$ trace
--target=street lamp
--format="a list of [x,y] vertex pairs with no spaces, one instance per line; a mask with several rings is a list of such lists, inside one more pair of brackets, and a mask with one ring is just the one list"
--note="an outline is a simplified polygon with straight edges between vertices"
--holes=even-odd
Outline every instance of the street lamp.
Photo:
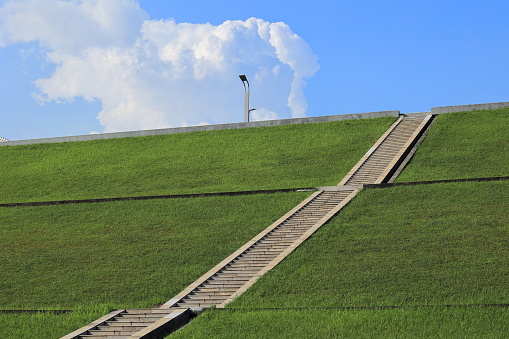
[[244,108],[244,120],[245,122],[249,122],[249,113],[256,109],[250,109],[249,106],[249,97],[250,87],[246,75],[242,74],[243,75],[239,75],[239,77],[242,82],[244,86],[245,91]]

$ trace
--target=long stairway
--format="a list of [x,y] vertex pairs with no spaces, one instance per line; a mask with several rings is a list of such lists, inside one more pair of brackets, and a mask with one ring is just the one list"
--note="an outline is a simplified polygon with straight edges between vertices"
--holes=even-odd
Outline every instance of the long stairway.
[[336,187],[332,190],[321,190],[316,192],[293,210],[258,235],[247,244],[204,275],[171,300],[161,307],[166,308],[205,308],[215,305],[220,308],[247,289],[261,276],[276,265],[312,233],[329,219],[338,207],[342,207],[346,202],[350,201],[357,192],[359,187],[348,186],[343,188]]
[[[140,321],[122,322],[121,331],[112,331],[112,325],[117,325],[134,311],[124,310],[115,316],[117,311],[62,338],[162,338],[164,333],[177,327],[180,319],[189,318],[190,310],[197,312],[201,309],[214,306],[221,308],[251,286],[256,280],[275,266],[321,226],[331,218],[355,196],[364,184],[374,184],[384,182],[389,178],[431,122],[432,115],[410,117],[400,117],[387,131],[337,186],[320,188],[300,204],[274,223],[158,309],[133,312],[144,313],[144,318],[149,320],[144,328]],[[154,314],[158,315],[159,319],[154,319]]]

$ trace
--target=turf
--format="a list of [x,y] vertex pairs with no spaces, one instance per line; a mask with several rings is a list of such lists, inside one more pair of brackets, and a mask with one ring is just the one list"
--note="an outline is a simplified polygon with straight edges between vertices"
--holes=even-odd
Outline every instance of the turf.
[[155,195],[253,190],[262,189],[311,187],[337,184],[341,179],[393,122],[396,118],[383,118],[244,129],[187,133],[169,135],[49,144],[0,147],[2,166],[0,173],[0,203]]
[[30,207],[0,208],[0,217],[2,224],[0,231],[0,255],[2,262],[0,273],[0,309],[88,309],[106,305],[110,308],[142,308],[164,303],[308,196],[310,192],[298,192],[228,197],[218,197],[118,202]]
[[509,181],[479,183],[475,182],[427,185],[363,191],[329,223],[323,227],[273,270],[264,276],[244,294],[227,306],[255,308],[323,306],[327,307],[349,306],[456,305],[490,303],[509,303],[509,291],[506,286],[509,272]]
[[507,336],[509,308],[490,307],[444,308],[436,307],[434,308],[414,308],[379,310],[339,310],[335,309],[273,310],[211,310],[195,319],[187,326],[168,337],[177,339],[192,338],[335,338],[477,338],[503,338]]
[[92,310],[81,310],[70,313],[55,314],[51,313],[32,313],[0,314],[0,338],[5,339],[45,338],[43,339],[59,338],[74,331],[78,328],[99,318],[108,313],[108,309],[103,307]]
[[509,108],[502,108],[497,110],[454,113],[439,115],[431,127],[427,136],[408,165],[396,181],[401,182],[471,178],[509,176]]

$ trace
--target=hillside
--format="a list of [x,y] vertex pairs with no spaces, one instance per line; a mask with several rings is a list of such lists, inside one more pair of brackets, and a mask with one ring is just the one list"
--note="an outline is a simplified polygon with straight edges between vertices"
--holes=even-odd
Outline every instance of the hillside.
[[207,335],[216,338],[261,338],[277,332],[283,338],[347,336],[358,337],[465,337],[503,337],[508,329],[505,319],[509,316],[509,309],[497,305],[509,305],[509,294],[506,287],[509,272],[509,181],[483,183],[471,182],[365,190],[329,223],[323,227],[273,270],[264,276],[249,290],[227,306],[230,310],[211,310],[175,334],[175,338],[199,338]]
[[362,120],[216,131],[65,143],[0,147],[0,156],[3,166],[0,176],[0,203],[119,197],[235,191],[282,188],[295,188],[337,184],[341,179],[396,118],[378,118]]
[[[58,315],[46,314],[37,316],[22,314],[0,316],[0,338],[20,338],[39,329],[40,321],[44,322],[44,328],[50,327],[61,336],[116,308],[148,307],[165,302],[192,282],[306,197],[310,192],[297,192],[238,196],[115,202],[28,207],[0,208],[0,256],[3,260],[0,272],[0,309],[68,309],[81,311],[72,315],[62,314]],[[26,327],[22,335],[10,333],[18,326]],[[63,327],[60,318],[74,319]],[[31,318],[32,326],[27,326],[26,320]]]
[[[503,338],[508,330],[505,320],[509,315],[509,309],[498,306],[509,303],[509,295],[505,288],[508,275],[509,240],[509,181],[494,182],[471,182],[388,188],[381,190],[365,190],[338,215],[274,269],[262,278],[248,291],[230,304],[226,310],[211,310],[171,337],[180,338],[198,338],[205,334],[219,338],[243,337],[256,339],[276,332],[283,338],[304,337],[436,337]],[[500,176],[509,176],[508,145],[509,109],[500,109],[491,111],[454,113],[438,116],[424,142],[399,178],[398,182]]]
[[[341,335],[359,337],[389,336],[446,337],[467,333],[472,337],[489,330],[494,338],[507,331],[507,308],[464,306],[469,305],[509,303],[505,286],[508,263],[508,181],[441,184],[364,190],[338,215],[225,310],[210,310],[174,335],[178,337],[263,337],[276,331],[294,337]],[[117,307],[145,307],[165,301],[307,196],[309,191],[230,197],[216,197],[9,208],[0,207],[0,256],[8,259],[0,273],[0,309],[73,309],[78,311],[66,314],[9,314],[0,316],[0,338],[47,337],[53,328],[61,336]],[[83,142],[6,147],[0,147],[6,170],[0,173],[2,202],[40,201],[162,194],[215,192],[336,185],[394,120],[389,118],[365,120]],[[428,135],[398,181],[415,181],[509,175],[509,165],[506,156],[508,111],[500,110],[439,115]],[[466,145],[475,145],[475,151],[457,152]],[[452,135],[446,143],[442,137]],[[461,136],[470,136],[467,143]]]
[[505,176],[509,176],[509,108],[501,108],[495,110],[451,113],[438,115],[424,142],[418,149],[414,157],[398,178],[396,182],[402,182],[475,178]]

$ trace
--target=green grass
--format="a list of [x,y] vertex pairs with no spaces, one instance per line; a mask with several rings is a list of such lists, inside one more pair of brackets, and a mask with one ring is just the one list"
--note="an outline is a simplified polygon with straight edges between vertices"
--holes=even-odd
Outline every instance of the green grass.
[[[509,273],[509,182],[443,184],[362,191],[347,208],[229,306],[247,308],[243,310],[210,310],[174,336],[187,338],[284,337],[440,337],[498,338],[506,336],[508,309],[491,307],[419,307],[425,305],[509,303],[507,284]],[[306,197],[308,193],[281,193],[268,195],[118,202],[0,209],[0,259],[0,309],[78,309],[71,314],[0,314],[0,338],[56,338],[72,331],[115,308],[149,307],[168,300]],[[337,184],[395,119],[384,118],[365,120],[69,143],[1,147],[0,203],[127,196],[230,191],[329,185]],[[435,180],[509,175],[508,125],[509,109],[439,115],[420,149],[397,181]],[[261,308],[368,306],[393,306],[418,306],[400,309],[326,310],[255,310]]]
[[246,196],[136,201],[15,208],[0,208],[0,256],[2,263],[0,274],[0,309],[87,309],[105,305],[112,309],[146,307],[167,301],[238,248],[287,212],[305,198],[310,192],[296,192]]
[[509,176],[509,107],[495,110],[444,114],[437,117],[424,141],[418,149],[414,157],[396,181],[403,182],[434,180],[505,176]]
[[362,120],[203,132],[143,137],[49,144],[4,147],[0,147],[2,166],[0,173],[0,203],[134,196],[252,190],[261,189],[309,187],[337,184],[391,124],[395,117]]
[[81,310],[70,313],[58,314],[47,313],[15,314],[0,314],[0,338],[5,339],[16,339],[39,338],[49,339],[52,338],[59,338],[67,334],[72,332],[86,324],[91,322],[101,317],[109,311],[103,307],[92,310]]
[[505,308],[492,307],[438,308],[417,308],[373,310],[318,310],[314,309],[296,310],[245,310],[241,311],[221,310],[210,310],[194,320],[184,328],[180,330],[167,338],[229,338],[375,338],[507,338],[509,309]]
[[475,182],[440,184],[363,191],[337,216],[329,223],[323,227],[273,270],[264,276],[252,288],[227,306],[254,308],[321,306],[325,307],[356,306],[431,305],[492,303],[509,303],[509,291],[507,287],[509,270],[509,181],[479,183]]

